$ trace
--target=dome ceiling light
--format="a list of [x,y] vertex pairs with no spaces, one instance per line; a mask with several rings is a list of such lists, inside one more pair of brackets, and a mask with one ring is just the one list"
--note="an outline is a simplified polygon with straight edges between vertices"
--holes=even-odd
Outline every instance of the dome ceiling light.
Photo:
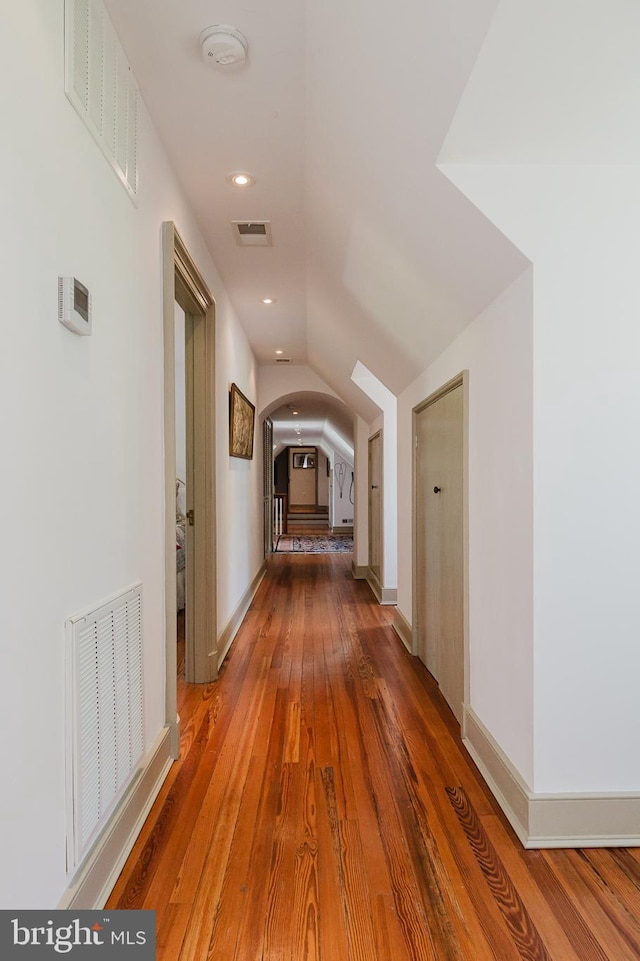
[[245,62],[248,49],[248,42],[242,33],[232,26],[221,24],[217,24],[206,28],[199,34],[203,60],[210,65],[217,67],[222,67]]

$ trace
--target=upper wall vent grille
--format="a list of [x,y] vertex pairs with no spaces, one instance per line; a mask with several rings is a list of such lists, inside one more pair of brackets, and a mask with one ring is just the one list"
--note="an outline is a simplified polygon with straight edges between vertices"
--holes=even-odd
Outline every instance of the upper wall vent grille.
[[132,199],[136,201],[138,186],[138,132],[139,96],[136,82],[111,22],[101,0],[65,0],[65,93],[83,120]]
[[291,363],[291,359],[289,358],[276,358],[275,361],[276,364],[289,364]]
[[242,246],[273,246],[270,221],[266,220],[264,221],[232,221],[232,226],[236,243]]

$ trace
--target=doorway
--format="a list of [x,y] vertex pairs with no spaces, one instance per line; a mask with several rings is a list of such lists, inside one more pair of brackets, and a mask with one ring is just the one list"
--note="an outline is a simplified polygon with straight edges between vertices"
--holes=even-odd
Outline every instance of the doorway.
[[466,378],[464,374],[448,384],[414,411],[415,443],[414,478],[414,605],[415,651],[439,684],[442,693],[457,719],[461,724],[466,693],[466,513]]
[[187,319],[184,310],[175,301],[175,325],[174,342],[175,364],[175,441],[176,463],[176,596],[177,618],[177,643],[178,647],[177,668],[178,679],[184,678],[185,666],[187,551],[186,537],[187,519],[187,386],[186,353]]
[[274,550],[274,469],[273,446],[273,424],[270,418],[265,418],[263,425],[263,518],[264,540],[264,556],[266,557]]
[[176,708],[177,626],[176,529],[176,415],[175,314],[177,303],[185,316],[186,525],[186,582],[185,679],[191,683],[206,683],[217,678],[217,645],[215,548],[215,303],[173,223],[163,224],[163,289],[165,398],[164,409],[165,469],[165,518],[166,722],[172,733],[172,750],[175,757],[179,752],[179,733]]
[[315,510],[318,503],[318,451],[316,447],[299,447],[289,447],[289,468],[288,472],[289,482],[288,496],[290,508],[304,511]]
[[368,472],[369,482],[368,515],[369,534],[368,563],[369,575],[378,589],[376,596],[380,597],[382,593],[383,521],[383,504],[382,459],[383,455],[382,444],[382,431],[380,430],[369,439],[368,446]]

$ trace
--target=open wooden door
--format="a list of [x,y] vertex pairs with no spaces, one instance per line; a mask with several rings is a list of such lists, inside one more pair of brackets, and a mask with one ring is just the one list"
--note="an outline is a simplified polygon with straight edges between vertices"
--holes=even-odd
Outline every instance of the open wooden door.
[[207,287],[172,222],[163,224],[163,293],[165,398],[164,411],[165,465],[165,606],[166,628],[166,721],[172,732],[172,751],[175,757],[179,752],[179,735],[176,706],[176,530],[175,379],[175,302],[185,313],[186,344],[187,474],[188,517],[187,524],[187,625],[185,651],[185,678],[191,682],[209,682],[217,676],[216,561],[215,514],[215,304]]

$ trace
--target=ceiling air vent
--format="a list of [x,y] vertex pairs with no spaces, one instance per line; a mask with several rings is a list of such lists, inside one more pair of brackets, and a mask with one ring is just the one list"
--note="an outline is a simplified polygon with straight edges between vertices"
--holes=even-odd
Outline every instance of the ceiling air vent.
[[232,225],[235,239],[237,244],[243,246],[272,246],[272,241],[270,221],[233,221]]
[[291,363],[291,359],[289,358],[276,358],[275,361],[276,364],[289,364]]

